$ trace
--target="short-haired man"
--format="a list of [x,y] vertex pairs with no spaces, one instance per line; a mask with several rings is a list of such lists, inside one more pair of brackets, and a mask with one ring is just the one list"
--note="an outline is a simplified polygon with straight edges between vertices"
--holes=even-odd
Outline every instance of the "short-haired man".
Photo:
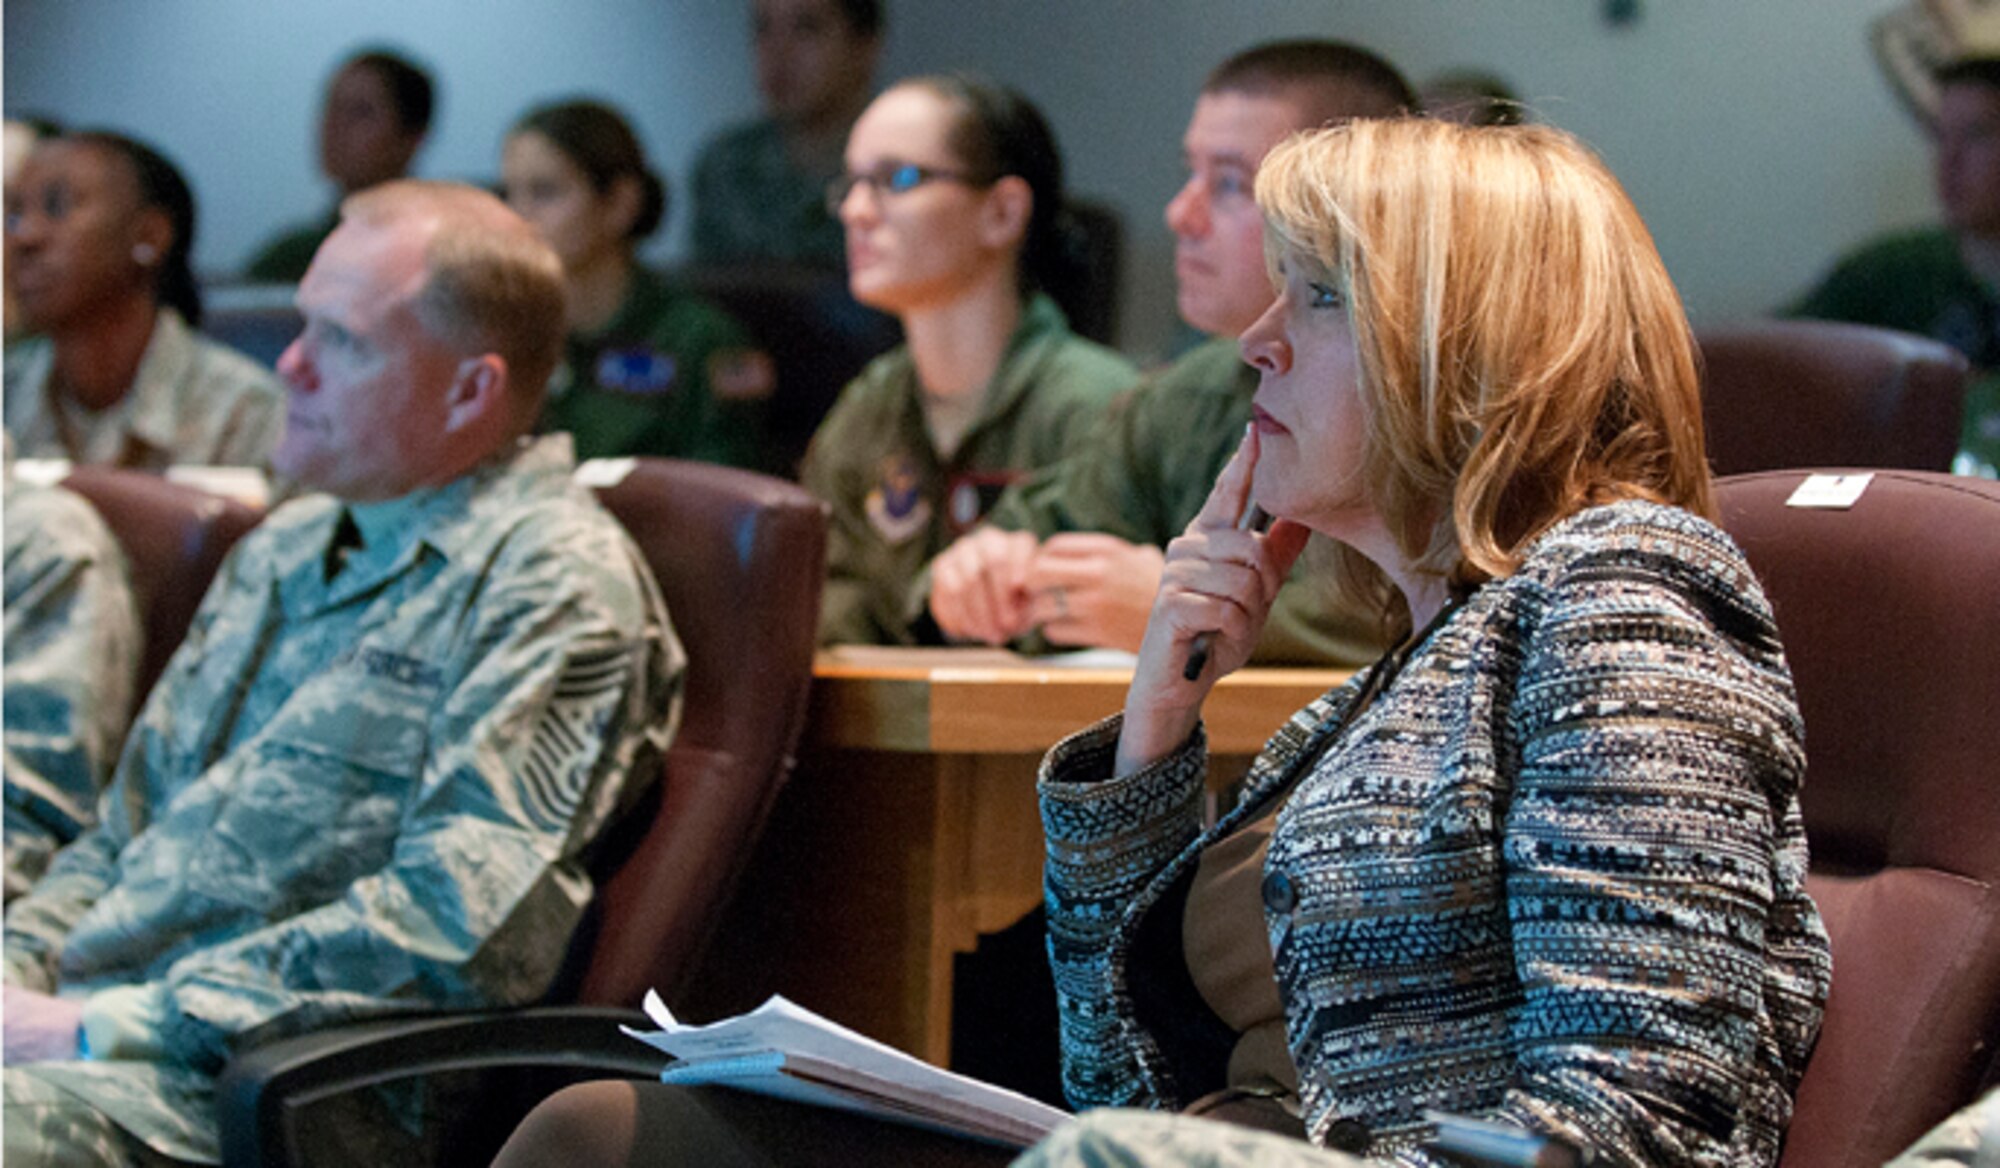
[[1871,243],[1839,262],[1818,287],[1790,309],[1790,315],[1875,325],[1931,336],[1963,352],[1975,373],[1967,396],[1961,438],[1962,462],[1991,476],[2000,464],[2000,54],[1960,58],[1937,71],[1938,106],[1935,124],[1935,186],[1944,221],[1942,226],[1898,233]]
[[847,134],[870,98],[882,37],[882,0],[751,0],[757,83],[765,103],[765,117],[726,131],[703,148],[694,167],[692,253],[699,263],[759,262],[841,269],[845,258],[843,229],[826,210],[825,186],[841,172]]
[[683,658],[655,584],[623,531],[574,480],[567,436],[527,438],[563,339],[561,264],[532,229],[491,196],[468,187],[404,181],[351,197],[297,293],[306,328],[279,362],[289,392],[287,430],[273,460],[281,474],[323,492],[279,507],[233,551],[130,735],[96,825],[57,855],[45,877],[6,911],[6,1154],[28,1164],[60,1152],[111,1163],[154,1155],[202,1163],[217,1158],[211,1079],[244,1035],[274,1036],[387,1009],[520,1005],[547,990],[592,892],[580,857],[672,735]]
[[[328,83],[318,129],[318,147],[321,169],[343,198],[384,182],[406,176],[430,129],[435,102],[434,84],[428,73],[409,59],[386,49],[369,49],[345,59]],[[245,270],[246,277],[259,282],[293,283],[302,278],[315,253],[339,220],[337,213],[316,222],[289,229],[262,247]]]
[[[1258,374],[1241,360],[1235,339],[1274,299],[1263,251],[1263,219],[1253,199],[1253,177],[1265,153],[1290,133],[1350,118],[1394,116],[1415,109],[1416,100],[1406,81],[1383,59],[1352,45],[1326,41],[1285,41],[1256,46],[1223,62],[1204,85],[1183,140],[1189,178],[1165,209],[1166,222],[1175,235],[1178,306],[1184,320],[1214,337],[1140,385],[1108,414],[1076,456],[1045,470],[1002,496],[986,526],[967,534],[932,562],[927,605],[942,632],[955,640],[1010,642],[1037,629],[1052,644],[1138,649],[1162,572],[1164,547],[1195,516],[1249,421]],[[1371,617],[1341,609],[1295,576],[1281,591],[1253,659],[1260,663],[1360,664],[1379,653],[1380,636]]]

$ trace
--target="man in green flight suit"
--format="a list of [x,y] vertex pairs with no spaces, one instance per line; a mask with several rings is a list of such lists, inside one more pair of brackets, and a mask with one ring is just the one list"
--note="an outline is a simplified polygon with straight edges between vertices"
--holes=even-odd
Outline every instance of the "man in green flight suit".
[[[1275,297],[1265,267],[1262,217],[1251,196],[1255,171],[1266,151],[1295,131],[1349,118],[1391,116],[1416,109],[1416,98],[1396,69],[1368,51],[1335,41],[1293,41],[1263,44],[1232,57],[1209,75],[1184,138],[1188,180],[1165,209],[1166,222],[1175,235],[1178,306],[1185,321],[1214,337],[1131,390],[1077,447],[1079,453],[1009,489],[982,525],[935,558],[911,605],[926,603],[939,628],[952,639],[1000,644],[1038,633],[1056,645],[1138,649],[1160,579],[1165,544],[1181,533],[1208,495],[1216,476],[1242,439],[1258,375],[1239,358],[1235,337],[1259,316]],[[1253,660],[1259,663],[1358,665],[1379,654],[1381,637],[1374,615],[1339,608],[1294,575],[1280,593]]]
[[299,288],[305,330],[278,365],[288,387],[287,431],[273,459],[279,473],[320,492],[281,506],[234,549],[133,729],[92,826],[5,913],[5,1153],[14,1163],[216,1162],[213,1077],[245,1036],[272,1037],[386,1011],[526,1004],[547,990],[593,891],[580,856],[636,789],[673,732],[683,658],[655,584],[626,535],[574,479],[567,436],[528,438],[562,342],[561,266],[533,230],[489,194],[451,184],[393,182],[350,198]]
[[1816,288],[1789,309],[1788,315],[1867,324],[1930,336],[1960,350],[1972,366],[1963,416],[1957,469],[1993,477],[2000,466],[2000,46],[1982,46],[1938,69],[1934,180],[1944,222],[1941,226],[1897,233],[1871,242],[1840,261]]

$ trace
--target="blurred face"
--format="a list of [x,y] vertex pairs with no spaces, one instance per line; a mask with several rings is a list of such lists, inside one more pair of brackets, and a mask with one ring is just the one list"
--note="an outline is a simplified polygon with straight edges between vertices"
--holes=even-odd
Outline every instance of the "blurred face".
[[1307,123],[1295,102],[1281,97],[1226,91],[1201,95],[1182,142],[1188,178],[1166,208],[1164,219],[1174,234],[1179,313],[1191,326],[1210,333],[1234,337],[1259,317],[1273,297],[1263,254],[1263,218],[1252,197],[1255,172],[1264,155],[1282,139]]
[[834,0],[753,0],[753,35],[758,85],[771,115],[783,122],[808,124],[848,112],[867,92],[872,82],[877,42],[854,33]]
[[1373,511],[1366,500],[1363,476],[1366,416],[1360,392],[1356,345],[1343,282],[1310,259],[1287,255],[1279,295],[1240,337],[1244,359],[1261,374],[1253,404],[1253,423],[1259,434],[1259,455],[1253,482],[1253,497],[1268,513],[1301,522],[1317,531],[1354,543],[1373,521]]
[[337,73],[327,92],[320,125],[319,142],[322,171],[346,192],[351,193],[405,174],[422,137],[406,133],[400,122],[387,83],[376,69],[353,63]]
[[631,199],[615,198],[616,191],[598,192],[583,171],[545,135],[530,130],[510,136],[503,149],[502,174],[507,204],[533,226],[557,253],[567,271],[573,274],[612,259],[620,259],[630,252],[627,234],[632,222]]
[[84,319],[118,297],[150,293],[150,269],[134,257],[140,243],[151,244],[154,256],[164,256],[169,231],[163,213],[141,209],[136,177],[120,157],[100,146],[57,139],[37,146],[6,193],[6,275],[27,331],[50,331]]
[[286,426],[272,464],[282,474],[350,501],[395,499],[426,483],[446,461],[447,397],[460,357],[425,329],[414,308],[424,284],[426,228],[420,220],[405,219],[386,224],[343,222],[321,247],[300,286],[296,301],[306,324],[303,332],[282,355],[277,368],[288,389]]
[[1947,225],[1954,230],[1978,236],[2000,237],[2000,89],[1980,82],[1958,82],[1943,88],[1937,126],[1935,173],[1938,196]]
[[[908,87],[890,90],[871,104],[856,123],[845,151],[847,175],[867,177],[850,186],[836,209],[845,229],[850,289],[859,301],[898,315],[950,302],[995,265],[1006,264],[1019,241],[1018,232],[1006,239],[994,238],[986,205],[988,190],[945,175],[957,174],[961,164],[946,144],[953,111],[949,103],[926,88]],[[912,165],[929,177],[901,191],[886,180],[897,168]]]

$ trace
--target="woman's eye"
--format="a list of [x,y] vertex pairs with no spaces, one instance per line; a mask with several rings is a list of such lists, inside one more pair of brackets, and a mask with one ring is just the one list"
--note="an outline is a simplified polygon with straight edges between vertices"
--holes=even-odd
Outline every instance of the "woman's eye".
[[1310,295],[1310,306],[1316,308],[1341,308],[1345,306],[1345,299],[1340,289],[1330,284],[1314,282],[1308,284]]

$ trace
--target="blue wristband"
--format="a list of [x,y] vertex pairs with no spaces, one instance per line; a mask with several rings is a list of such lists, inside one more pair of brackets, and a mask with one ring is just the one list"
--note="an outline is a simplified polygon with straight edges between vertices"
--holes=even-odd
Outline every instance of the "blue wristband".
[[77,1028],[77,1050],[79,1059],[88,1061],[93,1058],[91,1051],[86,1027],[80,1022]]

